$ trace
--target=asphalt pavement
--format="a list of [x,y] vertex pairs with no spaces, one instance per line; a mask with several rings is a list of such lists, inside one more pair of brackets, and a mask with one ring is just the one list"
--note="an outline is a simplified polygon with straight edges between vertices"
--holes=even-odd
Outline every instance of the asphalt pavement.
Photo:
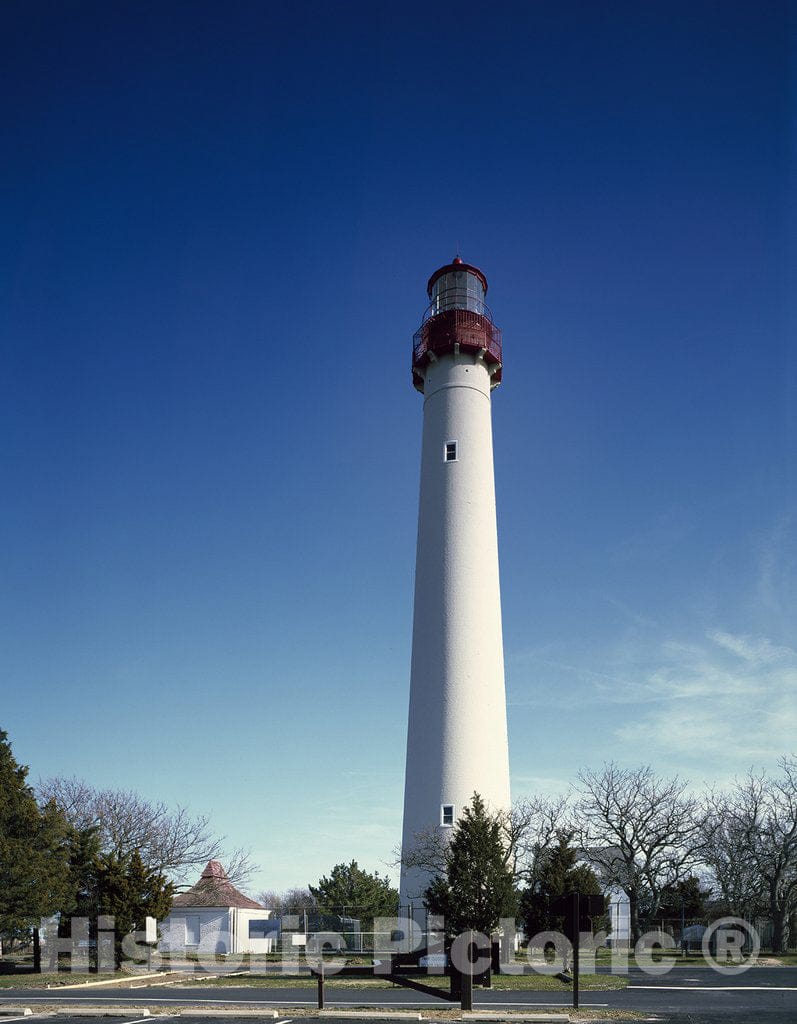
[[[734,975],[721,975],[709,968],[686,968],[674,970],[663,976],[651,977],[636,969],[630,973],[630,985],[623,990],[581,992],[581,1009],[637,1010],[648,1014],[650,1019],[681,1024],[760,1024],[797,1024],[797,968],[761,968]],[[154,986],[129,988],[46,990],[28,989],[0,989],[0,1006],[57,1006],[69,1008],[117,1005],[147,1006],[161,1013],[180,1010],[180,1024],[191,1022],[190,1003],[211,1007],[278,1009],[288,1017],[292,1009],[315,1008],[315,989],[237,987]],[[351,1009],[368,1005],[376,1010],[452,1009],[457,1005],[403,988],[348,990],[329,987],[326,994],[326,1008]],[[571,1005],[571,992],[505,991],[474,989],[474,1009],[541,1012],[547,1009],[565,1009]],[[58,1024],[73,1024],[63,1011],[58,1016]],[[10,1017],[4,1016],[0,1023],[10,1024]],[[74,1024],[85,1024],[85,1019],[75,1020]],[[234,1020],[225,1015],[225,1024]],[[33,1016],[25,1019],[35,1024]]]

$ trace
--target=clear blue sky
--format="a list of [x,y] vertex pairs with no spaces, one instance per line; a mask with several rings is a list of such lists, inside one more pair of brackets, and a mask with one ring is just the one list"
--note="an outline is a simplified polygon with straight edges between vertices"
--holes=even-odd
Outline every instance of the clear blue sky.
[[263,869],[251,888],[306,884],[343,858],[383,870],[400,835],[421,417],[409,370],[411,336],[423,313],[427,275],[459,251],[488,274],[494,316],[505,332],[505,382],[494,396],[494,421],[513,788],[515,794],[564,789],[580,767],[611,758],[719,781],[794,749],[797,731],[795,407],[795,6],[781,2],[355,4],[7,1],[0,8],[0,305],[2,428],[0,720],[32,775],[71,774],[206,811],[233,843],[251,846]]

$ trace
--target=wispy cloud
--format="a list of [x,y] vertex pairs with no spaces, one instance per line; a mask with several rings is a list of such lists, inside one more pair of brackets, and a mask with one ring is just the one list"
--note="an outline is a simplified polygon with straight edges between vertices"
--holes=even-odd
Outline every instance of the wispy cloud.
[[719,630],[708,634],[710,640],[720,647],[731,652],[744,661],[754,666],[761,666],[779,662],[792,660],[797,656],[797,652],[790,647],[775,644],[765,637],[736,636]]
[[[754,764],[773,768],[779,755],[797,749],[797,627],[794,589],[797,516],[783,513],[731,559],[716,558],[722,571],[693,581],[692,592],[684,593],[679,607],[651,600],[654,616],[604,592],[600,599],[622,613],[614,622],[603,618],[590,635],[540,644],[510,656],[510,708],[515,707],[533,736],[536,721],[544,720],[547,733],[536,742],[553,746],[561,735],[577,736],[581,758],[649,762],[697,778],[726,779]],[[547,695],[555,695],[556,715],[540,697],[540,679]],[[526,772],[535,772],[530,756]]]
[[630,713],[614,733],[622,744],[665,757],[674,755],[697,762],[706,759],[733,759],[734,763],[767,760],[794,747],[797,734],[797,652],[762,636],[736,635],[723,631],[708,631],[702,644],[663,643],[658,653],[659,666],[634,681],[627,680],[614,698],[632,706],[643,694],[647,707],[639,714]]
[[793,620],[795,596],[795,547],[794,538],[796,517],[794,511],[788,510],[781,513],[758,542],[758,568],[754,599],[758,607],[771,617],[784,621]]

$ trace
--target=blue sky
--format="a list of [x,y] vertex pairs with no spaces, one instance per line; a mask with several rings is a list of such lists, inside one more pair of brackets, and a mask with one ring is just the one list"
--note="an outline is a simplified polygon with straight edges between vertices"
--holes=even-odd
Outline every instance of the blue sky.
[[795,8],[787,3],[464,3],[444,10],[403,4],[5,2],[0,13],[0,220],[1,425],[2,429],[0,721],[32,776],[73,775],[191,806],[263,865],[252,889],[305,884],[346,858],[383,871],[400,836],[421,418],[409,371],[411,337],[425,308],[425,279],[457,251],[488,274],[492,309],[504,332],[505,382],[494,397],[494,428],[513,790],[516,795],[565,789],[579,768],[612,758],[718,782],[793,749],[797,723],[795,408]]

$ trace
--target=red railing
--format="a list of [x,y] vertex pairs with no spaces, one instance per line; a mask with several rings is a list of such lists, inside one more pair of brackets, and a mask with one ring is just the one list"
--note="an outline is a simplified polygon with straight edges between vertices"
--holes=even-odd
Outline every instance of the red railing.
[[427,362],[426,356],[429,351],[436,353],[450,351],[457,345],[466,350],[485,350],[485,362],[501,364],[502,360],[502,339],[501,332],[487,315],[460,308],[447,310],[428,317],[413,337],[413,366],[422,366]]

